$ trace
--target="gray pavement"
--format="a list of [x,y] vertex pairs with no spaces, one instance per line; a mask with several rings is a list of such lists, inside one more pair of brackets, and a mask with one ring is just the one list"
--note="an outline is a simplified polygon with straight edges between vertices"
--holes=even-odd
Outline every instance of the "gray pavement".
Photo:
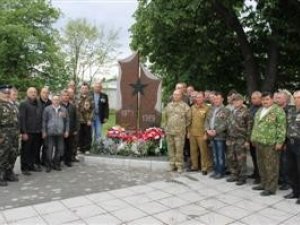
[[[0,198],[0,210],[34,204],[55,200],[68,198],[76,196],[128,187],[136,185],[144,184],[155,181],[168,179],[172,176],[166,172],[157,172],[144,168],[132,168],[127,166],[87,163],[81,162],[79,163],[75,163],[73,167],[62,167],[62,171],[56,171],[52,170],[50,173],[42,172],[32,172],[32,176],[19,175],[20,182],[9,182],[8,187],[1,187]],[[19,163],[17,163],[15,169],[19,174]]]
[[[123,163],[123,166],[111,165],[109,161],[101,159],[98,164],[96,158],[91,158],[85,163],[80,163],[71,168],[65,168],[60,172],[44,173],[36,173],[29,177],[21,176],[20,183],[10,183],[9,187],[1,189],[0,198],[1,202],[0,217],[0,224],[10,225],[15,224],[43,224],[47,225],[58,224],[69,224],[137,225],[254,225],[295,225],[300,224],[300,205],[295,205],[295,199],[287,200],[282,197],[290,191],[278,191],[275,195],[267,197],[260,196],[258,191],[252,191],[252,180],[248,180],[246,185],[238,186],[233,183],[229,183],[224,179],[217,180],[204,176],[200,173],[187,173],[179,174],[166,172],[161,163],[149,162],[150,166],[134,168],[128,165],[137,166],[146,166],[145,161],[141,164],[130,160],[118,161]],[[154,169],[158,164],[158,169]]]

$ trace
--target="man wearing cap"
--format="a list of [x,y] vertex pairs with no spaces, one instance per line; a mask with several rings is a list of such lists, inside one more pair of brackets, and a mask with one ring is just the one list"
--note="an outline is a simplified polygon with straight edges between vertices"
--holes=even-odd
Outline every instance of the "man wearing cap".
[[243,96],[239,94],[235,94],[232,98],[233,109],[231,113],[228,121],[226,142],[227,148],[227,160],[229,168],[231,174],[227,181],[228,182],[236,182],[237,185],[242,185],[246,183],[247,171],[246,158],[247,160],[247,152],[249,149],[250,136],[251,128],[251,121],[250,114],[247,108],[244,104]]
[[18,141],[17,116],[12,106],[9,102],[10,88],[12,87],[8,85],[1,85],[0,88],[0,186],[7,186],[7,181],[16,181],[18,180],[12,170],[13,168],[10,167],[10,158],[16,154],[15,150],[14,145],[14,143]]

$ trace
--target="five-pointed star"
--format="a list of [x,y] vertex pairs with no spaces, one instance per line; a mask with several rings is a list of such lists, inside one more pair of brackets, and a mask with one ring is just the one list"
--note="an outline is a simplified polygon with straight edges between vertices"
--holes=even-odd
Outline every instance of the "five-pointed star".
[[133,96],[137,94],[138,94],[139,91],[140,93],[140,94],[144,95],[144,89],[147,85],[148,87],[148,84],[142,84],[140,79],[137,79],[136,83],[130,84],[130,86],[134,89],[132,94]]

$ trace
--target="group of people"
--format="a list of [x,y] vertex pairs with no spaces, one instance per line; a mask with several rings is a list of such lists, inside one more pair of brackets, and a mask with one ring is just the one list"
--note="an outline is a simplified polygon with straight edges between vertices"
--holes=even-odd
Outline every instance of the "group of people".
[[51,172],[52,169],[60,171],[62,161],[67,167],[72,167],[72,162],[78,162],[77,153],[79,151],[84,154],[90,151],[92,140],[97,141],[101,138],[102,125],[108,120],[109,114],[109,107],[108,96],[102,92],[102,86],[101,82],[95,82],[92,91],[86,82],[81,85],[79,93],[76,93],[76,86],[74,81],[70,81],[67,88],[57,93],[51,93],[51,100],[50,97],[50,91],[48,87],[42,88],[39,94],[35,87],[27,88],[26,97],[20,104],[17,100],[18,94],[17,89],[8,85],[0,85],[0,186],[6,186],[8,181],[18,181],[18,177],[13,170],[20,148],[21,164],[21,170],[23,175],[31,175],[31,171],[41,172],[44,165],[46,172]]
[[[170,161],[170,170],[181,172],[186,168],[190,171],[201,171],[204,176],[211,172],[210,178],[220,179],[226,176],[228,182],[235,182],[238,186],[246,183],[247,178],[254,178],[254,185],[253,190],[260,190],[263,197],[275,194],[279,184],[281,190],[293,189],[291,193],[284,197],[288,199],[297,198],[296,204],[300,204],[300,91],[295,91],[292,96],[287,90],[280,90],[276,93],[255,91],[251,95],[249,108],[242,95],[233,90],[227,96],[227,106],[224,105],[224,97],[220,92],[212,91],[195,91],[192,86],[188,86],[184,83],[178,83],[169,102],[163,110],[163,128],[165,129]],[[247,174],[247,157],[250,151],[254,169],[253,174]]]

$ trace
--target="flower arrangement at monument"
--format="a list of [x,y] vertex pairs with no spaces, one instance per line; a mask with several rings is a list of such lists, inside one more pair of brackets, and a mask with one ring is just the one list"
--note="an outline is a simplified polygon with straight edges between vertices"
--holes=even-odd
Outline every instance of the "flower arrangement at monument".
[[100,152],[99,153],[115,155],[134,156],[157,156],[162,155],[165,153],[163,149],[163,139],[165,135],[163,129],[155,127],[149,128],[143,131],[128,131],[123,128],[119,126],[115,126],[108,130],[106,138],[102,139],[99,148]]

